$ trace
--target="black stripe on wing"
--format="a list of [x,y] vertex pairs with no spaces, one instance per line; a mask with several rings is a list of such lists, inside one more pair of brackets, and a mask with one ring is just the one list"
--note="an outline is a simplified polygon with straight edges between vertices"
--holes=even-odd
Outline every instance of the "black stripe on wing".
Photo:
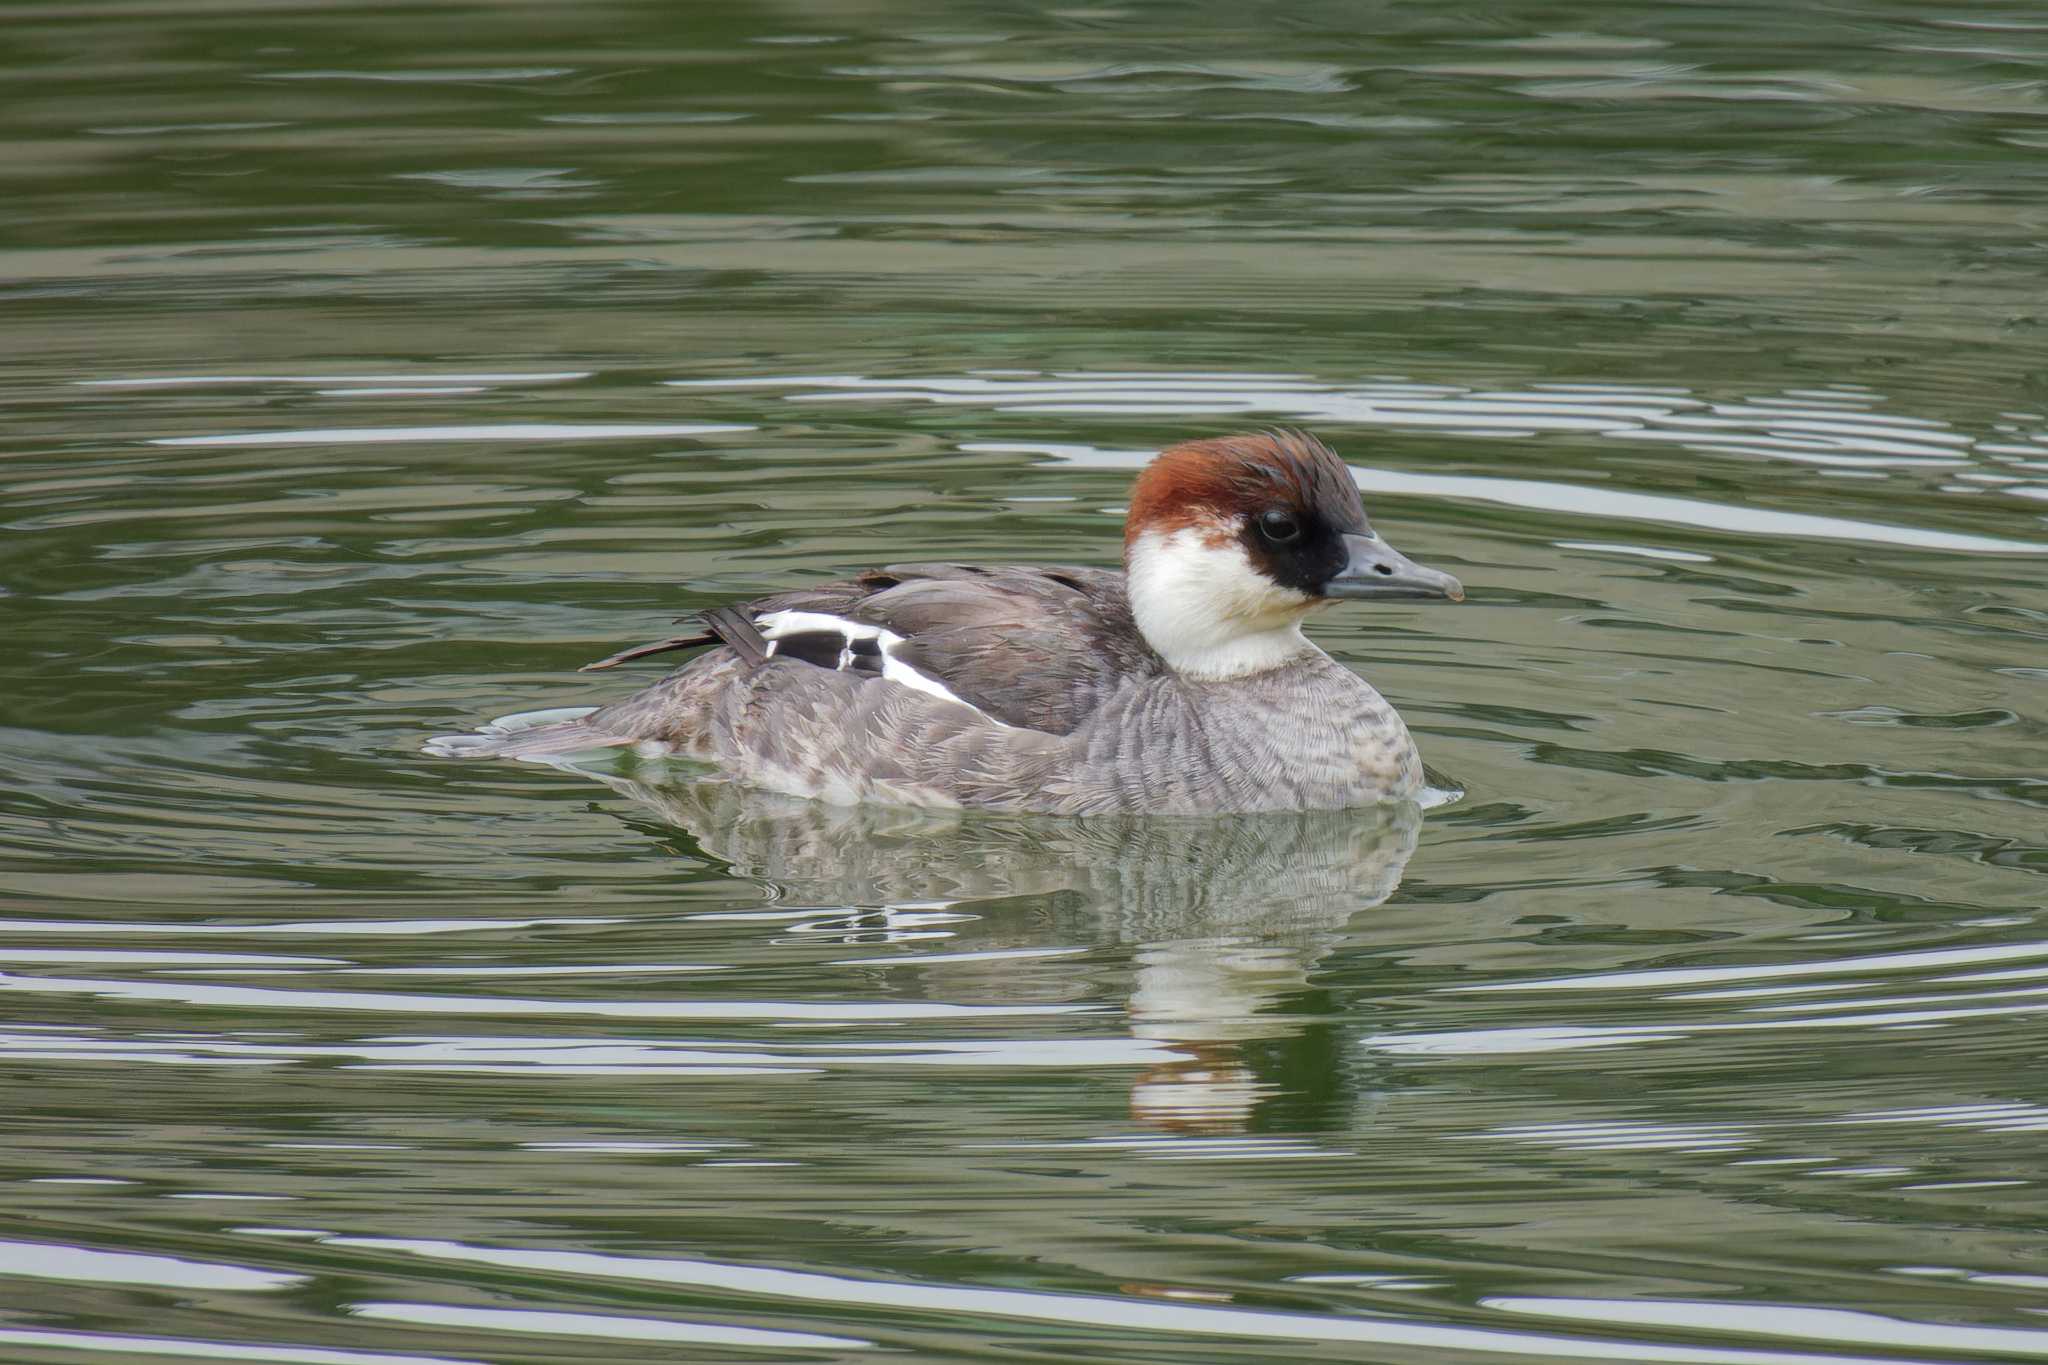
[[882,676],[884,665],[881,642],[863,627],[849,622],[843,629],[824,628],[766,636],[747,612],[735,606],[708,609],[700,618],[708,628],[704,633],[670,638],[626,649],[584,666],[578,671],[600,671],[657,654],[711,644],[725,644],[750,665],[759,665],[773,658],[792,659],[830,670],[849,671],[868,676]]
[[867,676],[880,676],[883,671],[882,647],[878,639],[868,635],[855,635],[849,631],[818,629],[776,635],[772,643],[773,657],[780,659],[792,659],[830,670],[851,672]]

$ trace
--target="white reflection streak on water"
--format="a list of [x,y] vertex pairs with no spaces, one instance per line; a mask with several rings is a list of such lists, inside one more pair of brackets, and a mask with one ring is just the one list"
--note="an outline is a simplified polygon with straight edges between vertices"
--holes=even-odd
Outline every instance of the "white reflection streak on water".
[[285,446],[319,444],[373,444],[436,441],[576,440],[720,434],[754,430],[751,426],[723,424],[608,423],[515,423],[371,428],[328,428],[157,438],[147,443],[159,446]]
[[[1896,1008],[1912,1005],[1942,1004],[2001,998],[2037,998],[2048,994],[2048,986],[1981,991],[1973,993],[1951,993],[1859,998],[1851,1003],[1858,1008]],[[1798,1014],[1836,1008],[1838,1001],[1796,1001],[1787,1003],[1752,1006],[1752,1011],[1760,1013]]]
[[[1980,446],[1973,438],[1928,420],[1869,411],[1876,396],[1860,390],[1821,397],[1791,394],[1739,403],[1716,403],[1688,396],[1683,389],[1540,385],[1519,391],[1484,391],[1453,386],[1374,381],[1348,389],[1303,378],[1122,373],[873,379],[857,375],[666,381],[683,389],[784,389],[792,402],[919,402],[1051,415],[1183,415],[1268,414],[1290,420],[1526,438],[1548,432],[1679,443],[1705,453],[1747,455],[1850,470],[1967,466]],[[1691,525],[1746,534],[1857,540],[1976,552],[2048,552],[2048,545],[1730,506],[1616,490],[1524,480],[1430,476],[1369,469],[1355,471],[1366,491],[1500,502],[1526,509]],[[964,445],[968,451],[1039,453],[1083,463],[1136,468],[1152,451],[1109,451],[1080,446]]]
[[[1915,996],[1839,998],[1789,1004],[1758,1004],[1741,1007],[1737,1014],[1772,1017],[1666,1021],[1620,1025],[1537,1025],[1374,1034],[1362,1041],[1373,1050],[1408,1055],[1493,1055],[1558,1051],[1672,1041],[1705,1034],[1727,1034],[1795,1028],[1873,1028],[1939,1026],[1956,1020],[2048,1013],[2048,1003],[1977,1004],[2016,997],[2029,1003],[2045,992],[2041,988]],[[1882,954],[1823,962],[1800,962],[1726,968],[1658,969],[1443,988],[1449,994],[1647,989],[1659,993],[1664,987],[1771,978],[1902,971],[2048,955],[2048,944],[2034,943]],[[1692,1003],[1746,998],[1739,990],[1663,992],[1658,999]],[[1875,983],[1814,983],[1812,990],[1866,989]],[[1944,1008],[1899,1008],[1918,1004],[1948,1006]]]
[[[883,1281],[680,1258],[633,1257],[582,1252],[501,1249],[422,1239],[334,1236],[322,1244],[559,1275],[635,1280],[810,1302],[958,1315],[967,1314],[1129,1331],[1274,1340],[1371,1343],[1499,1355],[1666,1362],[1687,1365],[1881,1365],[1875,1358],[1629,1342],[1443,1325],[1386,1317],[1366,1319],[1188,1305],[1103,1296]],[[1894,1355],[1883,1359],[1884,1365],[1909,1365]]]
[[1169,1161],[1356,1159],[1356,1152],[1316,1146],[1304,1140],[1291,1138],[1227,1137],[1216,1138],[1177,1136],[1116,1137],[1109,1136],[1072,1140],[1035,1141],[992,1144],[964,1144],[962,1150],[1008,1151],[1129,1152],[1144,1160]]
[[410,71],[372,70],[285,70],[260,73],[257,78],[264,80],[347,81],[464,84],[474,82],[499,82],[543,80],[574,74],[575,68],[549,67],[479,69],[418,69]]
[[[2036,1290],[2048,1289],[2048,1276],[1978,1272],[1956,1267],[1934,1266],[1901,1266],[1892,1268],[1892,1273],[1918,1277],[1962,1280],[1970,1284]],[[1989,1185],[2021,1182],[1987,1182],[1969,1182],[1976,1185]],[[2028,1309],[2029,1312],[2040,1313],[2041,1309]]]
[[0,947],[0,962],[29,965],[52,964],[136,965],[162,967],[249,967],[260,963],[265,967],[324,967],[347,968],[349,964],[343,959],[253,954],[83,949],[36,949]]
[[1818,437],[1816,448],[1916,456],[1950,463],[1972,439],[1923,421],[1781,398],[1773,405],[1713,402],[1689,396],[1683,389],[1543,386],[1522,390],[1475,390],[1460,386],[1378,381],[1347,388],[1306,379],[1279,381],[1253,376],[1120,373],[1112,375],[1071,374],[1049,377],[872,379],[861,376],[805,376],[667,381],[677,388],[772,388],[821,390],[786,394],[790,401],[919,401],[947,405],[988,405],[1003,411],[1172,411],[1191,401],[1203,406],[1272,413],[1297,420],[1427,428],[1504,426],[1535,431],[1612,433],[1629,437],[1660,428],[1681,436],[1693,430]]
[[[391,967],[340,966],[318,973],[322,975],[349,975],[477,978],[494,979],[526,977],[664,975],[718,972],[729,969],[718,965],[629,963],[544,965],[518,966],[487,963],[473,963],[455,966],[413,966]],[[180,971],[170,974],[195,976],[308,975],[297,969],[217,971],[209,970]]]
[[1455,993],[1485,993],[1564,990],[1568,991],[1703,984],[1726,981],[1745,981],[1786,976],[1839,975],[1868,971],[1906,971],[2004,960],[2048,957],[2048,941],[1966,948],[1923,950],[1834,959],[1828,961],[1703,968],[1678,968],[1584,974],[1578,976],[1444,988]]
[[113,1252],[51,1243],[0,1241],[0,1278],[19,1277],[110,1284],[140,1285],[173,1289],[253,1292],[278,1291],[306,1283],[307,1276],[134,1252]]
[[1923,1323],[1858,1311],[1723,1301],[1619,1300],[1498,1296],[1481,1299],[1482,1306],[1505,1312],[1601,1323],[1679,1328],[1797,1339],[1824,1343],[1992,1352],[2006,1355],[2048,1356],[2048,1331]]
[[1612,1026],[1590,1025],[1528,1026],[1419,1033],[1390,1033],[1370,1035],[1362,1044],[1377,1051],[1410,1055],[1498,1055],[1572,1050],[1681,1040],[1705,1034],[1727,1034],[1795,1028],[1888,1028],[1937,1025],[1963,1019],[2048,1013],[2047,1004],[1838,1015],[1762,1021],[1704,1021]]
[[1679,1150],[1699,1153],[1743,1150],[1754,1142],[1754,1129],[1733,1123],[1681,1124],[1616,1121],[1512,1125],[1479,1133],[1451,1135],[1451,1141],[1505,1140],[1569,1151]]
[[1406,1034],[1400,1033],[1375,1034],[1363,1040],[1365,1046],[1384,1052],[1414,1055],[1497,1055],[1618,1046],[1679,1040],[1710,1033],[1733,1033],[1795,1028],[1877,1028],[1930,1025],[1971,1018],[2028,1015],[2048,1012],[2048,1004],[1911,1011],[1745,1022],[1710,1021],[1608,1026],[1534,1026]]
[[1687,563],[1714,563],[1713,556],[1699,553],[1607,542],[1571,541],[1553,541],[1555,548],[1634,556]]
[[606,926],[628,922],[624,917],[548,917],[525,919],[460,919],[307,921],[193,924],[173,922],[133,922],[74,920],[0,920],[0,934],[105,935],[116,937],[146,935],[189,935],[240,936],[250,934],[275,934],[317,937],[335,935],[380,937],[475,932],[497,932],[538,928]]
[[489,392],[488,386],[460,386],[414,387],[391,386],[386,387],[336,388],[315,390],[316,395],[324,397],[402,397],[425,396],[465,396]]
[[875,1343],[857,1338],[691,1322],[573,1312],[500,1309],[389,1302],[351,1304],[346,1311],[355,1317],[439,1327],[641,1341],[734,1346],[761,1349],[866,1349]]
[[[1816,515],[1735,506],[1586,486],[1478,476],[1439,476],[1352,466],[1353,475],[1364,492],[1402,496],[1436,497],[1498,503],[1524,510],[1678,524],[1739,534],[1859,541],[1963,552],[2048,553],[2048,544],[1959,534]],[[1104,468],[1137,469],[1152,458],[1152,450],[1108,450],[1085,446],[1008,443],[969,443],[960,447],[967,452],[1043,454],[1066,462]]]
[[1102,1013],[1098,1007],[1082,1005],[1024,1005],[980,1006],[915,1002],[849,1003],[740,1000],[730,1001],[562,1001],[536,999],[306,990],[80,978],[46,979],[0,974],[0,991],[43,993],[85,993],[109,998],[167,1001],[227,1008],[276,1008],[435,1014],[531,1015],[763,1021],[836,1021],[961,1020]]
[[2007,1102],[1853,1113],[1838,1121],[1843,1124],[1868,1125],[1921,1124],[1988,1132],[2021,1132],[2048,1131],[2048,1109],[2023,1102]]
[[212,375],[121,378],[75,381],[76,387],[117,388],[157,388],[276,383],[310,385],[347,384],[351,385],[438,384],[484,384],[576,381],[592,377],[592,371],[528,372],[375,374],[289,375]]
[[0,1328],[0,1345],[89,1352],[117,1352],[129,1357],[161,1357],[210,1361],[275,1362],[279,1365],[482,1365],[474,1359],[338,1349],[280,1344],[246,1344],[184,1339],[78,1332]]
[[850,1067],[954,1066],[1071,1069],[1154,1066],[1186,1058],[1166,1043],[1123,1037],[1069,1040],[1021,1039],[811,1043],[802,1048],[712,1040],[491,1036],[411,1036],[367,1039],[349,1044],[244,1043],[191,1038],[163,1041],[15,1031],[0,1034],[0,1059],[84,1062],[149,1062],[186,1065],[272,1065],[311,1061],[340,1061],[352,1069],[502,1074],[536,1072],[589,1075],[675,1075],[803,1074]]

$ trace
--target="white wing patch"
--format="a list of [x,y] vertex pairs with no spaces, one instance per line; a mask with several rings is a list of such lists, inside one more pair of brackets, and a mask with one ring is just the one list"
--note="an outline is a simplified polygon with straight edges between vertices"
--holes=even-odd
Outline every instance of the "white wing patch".
[[784,609],[755,617],[754,624],[768,643],[767,652],[772,658],[780,641],[799,635],[839,635],[843,641],[835,668],[847,671],[856,658],[855,645],[872,641],[879,654],[881,678],[967,708],[996,724],[1001,724],[955,694],[939,680],[920,672],[893,652],[905,642],[905,638],[880,626],[852,621],[827,614]]

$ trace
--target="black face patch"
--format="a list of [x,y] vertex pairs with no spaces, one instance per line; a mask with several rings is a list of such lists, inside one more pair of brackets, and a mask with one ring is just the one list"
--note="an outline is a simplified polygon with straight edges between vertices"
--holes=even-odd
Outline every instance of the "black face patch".
[[1350,554],[1342,538],[1346,530],[1358,535],[1363,527],[1339,527],[1317,512],[1276,504],[1247,519],[1240,537],[1252,565],[1280,586],[1311,596],[1320,596],[1324,585],[1347,566]]
[[1310,596],[1321,596],[1328,582],[1347,568],[1350,558],[1344,535],[1371,535],[1355,477],[1339,456],[1307,433],[1284,430],[1182,443],[1167,449],[1149,465],[1134,487],[1126,529],[1127,548],[1142,533],[1212,532],[1219,521],[1234,525],[1251,565],[1276,584]]
[[1315,439],[1299,432],[1275,432],[1254,440],[1260,452],[1241,451],[1231,489],[1242,526],[1241,538],[1252,565],[1279,585],[1310,596],[1321,596],[1325,585],[1348,566],[1350,555],[1343,536],[1371,534],[1352,472],[1334,452]]

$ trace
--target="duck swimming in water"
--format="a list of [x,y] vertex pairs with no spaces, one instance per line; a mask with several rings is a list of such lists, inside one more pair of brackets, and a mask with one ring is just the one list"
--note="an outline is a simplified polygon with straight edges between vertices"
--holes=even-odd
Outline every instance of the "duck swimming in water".
[[1423,785],[1421,761],[1404,722],[1377,690],[1304,637],[1304,619],[1335,600],[1463,599],[1458,579],[1411,562],[1372,531],[1352,473],[1331,449],[1304,433],[1276,432],[1187,442],[1167,448],[1140,473],[1129,502],[1122,573],[1095,568],[921,564],[892,566],[703,613],[703,631],[627,650],[587,667],[599,669],[665,651],[711,646],[659,682],[572,721],[429,739],[425,751],[447,757],[543,757],[619,745],[707,762],[749,785],[840,804],[870,802],[1063,814],[1188,814],[1339,809],[1416,798]]

